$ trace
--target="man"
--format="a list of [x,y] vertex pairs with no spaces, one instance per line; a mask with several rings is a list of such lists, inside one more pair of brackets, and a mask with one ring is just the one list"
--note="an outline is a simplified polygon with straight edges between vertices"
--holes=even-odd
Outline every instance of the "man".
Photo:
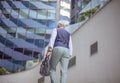
[[51,83],[57,83],[55,72],[56,72],[56,67],[59,61],[60,63],[60,74],[61,72],[60,76],[61,75],[60,79],[60,83],[66,83],[67,74],[67,70],[69,61],[69,58],[72,54],[72,42],[70,33],[65,30],[65,26],[64,21],[59,21],[57,25],[57,28],[53,29],[53,31],[51,35],[50,41],[48,47],[47,54],[46,52],[46,57],[48,57],[52,51],[50,63],[50,73]]

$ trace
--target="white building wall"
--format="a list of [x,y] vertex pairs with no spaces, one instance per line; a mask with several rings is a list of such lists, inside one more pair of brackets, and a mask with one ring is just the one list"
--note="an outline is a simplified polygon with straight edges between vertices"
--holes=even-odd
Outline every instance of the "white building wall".
[[[77,30],[73,35],[72,37],[73,41],[74,49],[73,55],[75,55],[77,60],[76,62],[76,66],[68,70],[68,83],[120,83],[120,1],[118,0],[113,0],[99,12],[84,25],[83,25],[81,29]],[[90,48],[91,44],[96,43],[94,42],[98,41],[98,53],[94,54],[91,58],[90,55]]]

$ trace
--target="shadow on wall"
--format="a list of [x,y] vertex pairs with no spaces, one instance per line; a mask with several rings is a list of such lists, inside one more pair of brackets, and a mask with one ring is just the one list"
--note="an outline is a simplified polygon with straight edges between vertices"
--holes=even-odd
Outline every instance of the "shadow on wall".
[[70,68],[76,65],[76,56],[73,56],[69,61],[68,69],[69,68]]
[[44,75],[43,78],[42,76],[39,80],[38,78],[38,83],[44,83],[45,79]]

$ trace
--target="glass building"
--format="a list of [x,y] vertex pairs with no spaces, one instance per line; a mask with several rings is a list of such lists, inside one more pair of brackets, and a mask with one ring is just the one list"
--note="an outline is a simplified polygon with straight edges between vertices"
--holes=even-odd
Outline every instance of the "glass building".
[[21,71],[26,69],[32,64],[39,62],[39,61],[43,56],[42,57],[42,52],[48,43],[50,35],[50,31],[55,27],[56,15],[56,0],[0,0],[0,68],[4,68],[5,69],[10,73]]
[[59,15],[60,13],[59,19],[61,20],[65,20],[66,24],[68,25],[70,21],[70,11],[71,9],[70,8],[71,0],[60,0],[60,9],[59,7],[60,11]]
[[70,24],[79,23],[79,22],[83,23],[96,13],[96,12],[104,6],[105,6],[106,3],[110,1],[111,0],[71,0],[71,18],[70,22],[71,20]]

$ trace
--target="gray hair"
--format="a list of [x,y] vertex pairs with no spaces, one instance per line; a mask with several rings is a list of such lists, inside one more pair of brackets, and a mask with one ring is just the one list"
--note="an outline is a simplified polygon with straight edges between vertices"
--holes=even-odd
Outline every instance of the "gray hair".
[[61,24],[65,26],[65,21],[63,20],[59,20],[61,21],[58,21],[57,25]]

